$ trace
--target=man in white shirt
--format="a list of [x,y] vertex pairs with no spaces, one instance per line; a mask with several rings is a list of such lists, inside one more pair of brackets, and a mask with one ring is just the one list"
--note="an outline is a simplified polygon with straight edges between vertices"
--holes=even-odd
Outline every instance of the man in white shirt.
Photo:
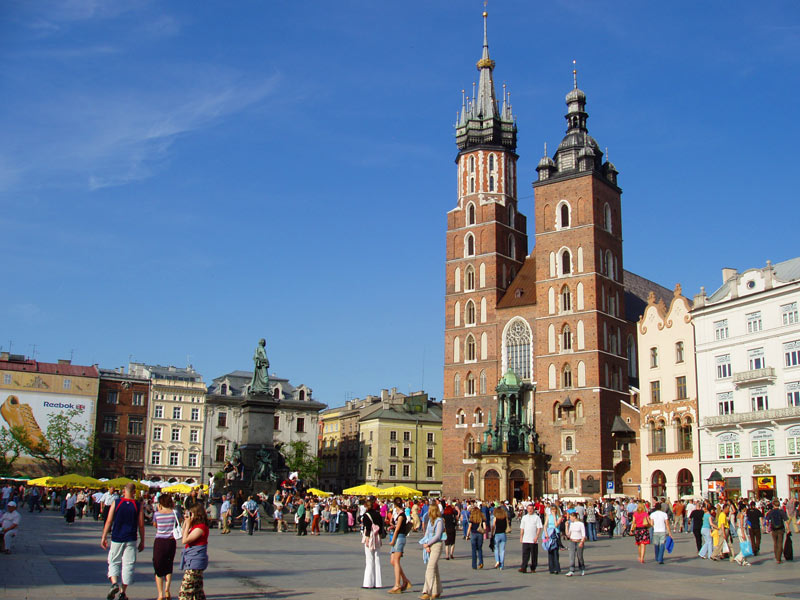
[[538,540],[543,528],[541,519],[534,509],[534,505],[530,502],[526,508],[526,513],[522,518],[520,524],[520,542],[522,545],[522,565],[518,570],[519,572],[526,573],[529,560],[531,564],[531,573],[535,572],[538,562]]
[[231,508],[231,504],[229,496],[225,496],[221,506],[220,513],[221,534],[226,534],[230,533]]
[[17,503],[10,500],[7,504],[7,510],[0,518],[0,541],[2,541],[2,551],[9,555],[16,536],[21,519],[20,513],[17,509]]
[[108,491],[104,493],[101,499],[102,519],[105,524],[107,517],[111,507],[119,497],[112,486]]
[[584,523],[578,520],[577,512],[570,512],[567,528],[567,532],[570,562],[570,569],[566,576],[572,577],[576,568],[580,568],[582,577],[585,573],[585,568],[583,556],[584,545],[586,538],[586,532]]
[[650,514],[650,518],[653,524],[653,541],[656,557],[657,564],[663,564],[666,537],[670,535],[669,516],[663,510],[657,509]]

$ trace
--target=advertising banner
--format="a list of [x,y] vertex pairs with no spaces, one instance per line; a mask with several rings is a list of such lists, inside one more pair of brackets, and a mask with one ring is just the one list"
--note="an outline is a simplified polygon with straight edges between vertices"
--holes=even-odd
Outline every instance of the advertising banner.
[[13,427],[21,427],[26,433],[31,441],[46,448],[47,443],[45,438],[50,415],[67,412],[74,409],[79,412],[72,421],[85,427],[87,436],[94,431],[95,399],[91,397],[58,393],[59,394],[17,390],[1,390],[0,395],[0,427],[10,430]]

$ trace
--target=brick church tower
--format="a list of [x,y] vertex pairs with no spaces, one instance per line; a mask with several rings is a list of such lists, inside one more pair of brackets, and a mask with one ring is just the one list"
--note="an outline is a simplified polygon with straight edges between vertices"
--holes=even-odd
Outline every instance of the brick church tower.
[[536,342],[535,375],[537,386],[535,397],[536,427],[550,457],[546,491],[580,495],[622,491],[622,475],[629,465],[621,464],[631,433],[621,416],[622,407],[630,400],[626,343],[634,329],[626,319],[622,253],[621,189],[617,186],[617,171],[611,163],[602,161],[603,153],[587,131],[586,95],[577,86],[577,75],[574,71],[574,87],[567,95],[567,131],[553,158],[546,155],[539,163],[535,191],[537,319],[534,326]]
[[463,464],[475,461],[471,457],[488,422],[488,414],[494,404],[494,389],[502,374],[500,370],[496,307],[510,283],[520,271],[527,253],[526,218],[517,210],[516,127],[508,95],[503,91],[502,104],[496,98],[493,79],[494,61],[490,58],[487,37],[487,14],[483,13],[484,33],[482,55],[477,64],[480,79],[470,98],[464,98],[456,130],[457,147],[458,201],[447,217],[446,266],[444,398],[443,426],[444,450],[443,490],[446,495],[461,495],[477,487],[474,474],[468,475]]

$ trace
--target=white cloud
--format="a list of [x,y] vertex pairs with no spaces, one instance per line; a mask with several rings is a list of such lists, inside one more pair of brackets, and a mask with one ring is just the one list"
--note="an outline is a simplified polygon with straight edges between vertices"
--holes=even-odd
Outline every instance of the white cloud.
[[216,68],[184,68],[185,81],[169,80],[169,89],[97,91],[71,92],[58,99],[57,106],[49,100],[26,106],[27,120],[17,124],[14,137],[26,140],[14,148],[11,141],[0,141],[0,190],[57,186],[84,185],[91,189],[121,185],[152,176],[167,159],[171,148],[178,137],[209,127],[262,101],[275,92],[279,81],[278,75],[256,82]]

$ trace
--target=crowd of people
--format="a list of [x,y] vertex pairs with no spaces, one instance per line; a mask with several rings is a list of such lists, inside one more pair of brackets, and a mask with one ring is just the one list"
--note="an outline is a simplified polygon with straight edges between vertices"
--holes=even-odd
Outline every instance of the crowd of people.
[[484,569],[484,545],[488,545],[496,570],[507,568],[506,544],[516,527],[521,548],[519,573],[534,573],[539,568],[539,547],[547,554],[547,571],[552,574],[562,574],[562,550],[568,558],[567,576],[586,575],[585,548],[600,535],[633,537],[639,562],[645,563],[647,546],[653,545],[656,564],[663,564],[677,533],[694,534],[699,559],[717,561],[727,559],[745,567],[751,565],[747,558],[760,554],[763,536],[770,535],[775,562],[793,559],[791,532],[798,533],[798,500],[783,500],[666,501],[665,497],[649,503],[634,499],[581,500],[557,499],[494,502],[436,498],[409,499],[342,496],[322,498],[309,493],[294,481],[283,482],[272,495],[223,492],[210,498],[197,491],[174,495],[153,491],[137,493],[134,483],[121,490],[41,489],[7,485],[0,488],[0,541],[3,551],[9,552],[20,529],[20,507],[27,506],[29,511],[59,510],[68,525],[81,518],[93,519],[103,524],[101,546],[108,551],[108,577],[112,584],[107,600],[126,600],[137,553],[144,549],[146,527],[154,527],[153,566],[158,600],[171,599],[173,566],[178,544],[182,544],[181,565],[184,571],[179,600],[203,599],[203,573],[208,565],[207,547],[211,528],[215,525],[226,535],[236,526],[249,535],[269,529],[300,536],[360,533],[366,559],[362,588],[383,588],[380,558],[382,545],[388,545],[394,582],[388,593],[397,594],[409,591],[413,585],[403,569],[402,560],[412,534],[416,532],[426,569],[421,599],[438,599],[443,593],[439,567],[440,560],[454,560],[457,536],[469,541],[472,569]]

